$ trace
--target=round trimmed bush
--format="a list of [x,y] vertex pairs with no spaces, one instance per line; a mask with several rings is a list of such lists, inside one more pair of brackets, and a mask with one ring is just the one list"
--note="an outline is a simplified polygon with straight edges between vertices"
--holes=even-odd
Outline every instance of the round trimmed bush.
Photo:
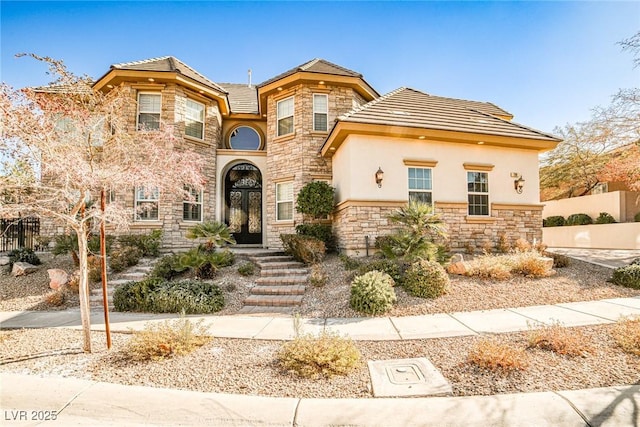
[[403,284],[408,293],[414,296],[425,298],[435,298],[446,293],[450,280],[448,275],[443,267],[439,263],[426,260],[421,260],[412,264],[405,274]]
[[588,225],[593,223],[593,222],[592,218],[588,215],[583,213],[579,213],[577,214],[573,214],[568,216],[565,225],[573,226],[574,225]]
[[550,216],[544,219],[543,220],[543,227],[549,227],[564,226],[565,224],[565,218],[562,216]]
[[394,282],[392,278],[388,274],[375,270],[354,278],[351,284],[351,291],[350,304],[353,309],[357,311],[374,315],[387,312],[393,305],[396,301],[396,295],[393,288]]
[[634,218],[634,222],[640,222],[640,212],[639,212],[635,214]]
[[399,284],[402,280],[403,273],[403,269],[401,263],[387,258],[383,258],[374,260],[362,265],[358,268],[358,273],[361,275],[374,270],[380,271],[388,274],[394,280],[395,284]]
[[614,217],[610,214],[606,212],[601,212],[595,221],[595,224],[605,224],[616,223],[616,221]]
[[618,268],[614,270],[612,278],[609,280],[614,284],[622,286],[636,289],[640,289],[640,259],[637,259],[629,265],[622,267]]

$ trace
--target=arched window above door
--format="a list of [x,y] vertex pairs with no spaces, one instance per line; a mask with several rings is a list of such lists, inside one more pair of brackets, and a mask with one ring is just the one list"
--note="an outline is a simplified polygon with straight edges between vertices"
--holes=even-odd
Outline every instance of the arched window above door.
[[260,134],[253,128],[249,126],[238,126],[230,132],[228,140],[229,148],[236,150],[260,150],[262,146],[262,142]]

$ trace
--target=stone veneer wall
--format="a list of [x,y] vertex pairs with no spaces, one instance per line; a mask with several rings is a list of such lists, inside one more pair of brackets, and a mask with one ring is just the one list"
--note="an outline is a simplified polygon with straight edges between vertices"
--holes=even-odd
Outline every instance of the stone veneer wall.
[[[157,85],[157,89],[148,84],[140,85],[141,89],[137,89],[135,84],[126,84],[125,88],[136,102],[138,90],[148,92],[160,91],[162,98],[161,121],[166,124],[173,125],[178,150],[192,150],[198,152],[205,160],[203,173],[207,180],[203,193],[203,219],[212,221],[215,217],[216,195],[216,149],[221,139],[221,117],[219,109],[216,103],[205,99],[175,84]],[[133,210],[130,229],[124,233],[137,234],[145,234],[157,229],[163,229],[163,250],[185,249],[194,246],[194,241],[185,238],[186,230],[194,223],[182,221],[183,209],[182,201],[160,195],[158,221],[133,221]],[[187,96],[206,105],[205,133],[203,142],[184,135],[185,124],[184,120],[186,100]],[[57,225],[48,220],[42,220],[41,236],[51,236],[68,232],[63,226]],[[136,132],[136,120],[137,110],[135,101],[123,113],[127,115],[128,121],[127,125],[129,132]],[[125,194],[116,194],[116,200],[133,209],[134,203],[134,188]],[[121,234],[113,230],[108,229],[108,233]]]
[[[468,218],[466,203],[435,203],[436,213],[440,214],[448,226],[449,236],[448,246],[452,252],[465,251],[469,246],[477,252],[488,246],[495,250],[501,235],[505,237],[507,243],[513,246],[516,240],[523,238],[530,242],[542,240],[542,206],[534,205],[508,205],[492,204],[492,216],[485,218]],[[365,256],[365,236],[369,236],[370,253],[372,254],[376,236],[388,234],[396,227],[387,220],[387,215],[399,206],[365,206],[348,205],[334,213],[333,231],[336,236],[339,250],[351,256]]]
[[[302,187],[315,179],[331,179],[331,160],[320,157],[319,152],[329,132],[318,132],[313,130],[313,94],[328,94],[328,131],[333,127],[336,117],[353,109],[354,102],[360,102],[360,97],[350,88],[329,85],[311,86],[300,84],[280,93],[269,95],[267,102],[267,165],[268,175],[265,180],[264,193],[264,201],[266,208],[267,245],[271,248],[282,248],[280,234],[295,233],[295,225],[302,223],[302,215],[294,211],[294,221],[276,222],[275,183],[280,182],[293,181],[294,204],[295,197]],[[277,122],[277,102],[294,95],[294,134],[276,138]]]

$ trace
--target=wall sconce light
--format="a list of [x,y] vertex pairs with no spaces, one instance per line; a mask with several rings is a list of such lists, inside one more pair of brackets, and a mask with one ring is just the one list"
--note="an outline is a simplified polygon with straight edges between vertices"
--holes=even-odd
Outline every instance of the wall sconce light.
[[375,179],[376,183],[380,189],[382,187],[382,183],[384,175],[384,173],[381,168],[380,166],[375,174]]
[[518,174],[517,177],[518,178],[514,180],[514,187],[517,193],[520,194],[522,193],[525,180],[523,179],[521,175]]

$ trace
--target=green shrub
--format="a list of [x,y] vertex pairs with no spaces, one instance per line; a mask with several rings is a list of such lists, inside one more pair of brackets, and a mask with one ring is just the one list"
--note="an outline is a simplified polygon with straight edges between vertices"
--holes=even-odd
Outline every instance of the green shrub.
[[428,240],[426,237],[414,234],[405,230],[399,230],[394,233],[377,239],[376,241],[382,254],[385,258],[394,259],[404,258],[410,261],[418,259],[426,259],[435,261],[438,257],[438,246],[434,243]]
[[612,278],[609,281],[615,284],[622,286],[636,289],[640,289],[640,262],[637,260],[630,264],[626,266],[620,267],[614,270]]
[[157,257],[162,243],[162,230],[154,230],[148,234],[135,234],[123,235],[118,238],[120,245],[124,247],[128,246],[140,248],[143,257]]
[[142,255],[142,251],[136,247],[127,246],[117,250],[113,251],[109,259],[109,265],[112,271],[117,273],[123,271],[127,268],[132,266],[137,265]]
[[330,333],[324,332],[318,336],[306,335],[299,336],[283,345],[277,355],[278,363],[283,369],[294,372],[299,376],[305,378],[316,378],[321,377],[328,378],[338,375],[346,375],[360,364],[362,356],[351,339],[341,337]]
[[195,281],[188,281],[170,282],[157,278],[150,278],[136,282],[130,282],[116,288],[113,297],[114,306],[117,311],[150,312],[157,313],[168,313],[203,314],[216,312],[222,309],[224,305],[224,295],[217,285],[205,282]]
[[377,270],[385,273],[389,275],[394,280],[395,284],[399,284],[402,282],[404,271],[404,264],[396,260],[393,260],[384,258],[382,259],[378,259],[372,260],[363,264],[358,267],[358,274],[362,275],[370,271]]
[[321,181],[315,181],[309,183],[302,187],[298,193],[296,200],[296,211],[303,214],[308,215],[316,219],[324,218],[333,211],[334,203],[334,189],[328,183]]
[[639,212],[635,214],[634,217],[634,222],[640,222],[640,212]]
[[326,251],[325,244],[320,240],[313,237],[293,234],[281,234],[280,237],[283,243],[285,252],[292,256],[295,259],[306,264],[313,264],[322,261]]
[[125,356],[132,360],[140,361],[157,360],[170,357],[187,354],[211,340],[211,336],[207,336],[207,329],[202,324],[202,320],[194,324],[189,319],[181,318],[171,321],[170,319],[160,323],[147,323],[142,331],[135,331],[124,349]]
[[595,221],[595,224],[605,224],[616,223],[615,219],[613,216],[606,212],[601,212]]
[[349,271],[358,269],[362,264],[362,261],[356,258],[350,257],[346,255],[340,253],[339,258],[342,263],[344,268]]
[[255,265],[251,262],[246,262],[239,265],[237,270],[240,275],[245,276],[251,276],[255,274]]
[[204,249],[210,251],[214,251],[216,247],[220,247],[225,244],[235,244],[236,242],[231,233],[227,225],[223,223],[215,221],[208,221],[196,225],[188,229],[186,236],[187,238],[192,239],[205,238]]
[[[72,234],[58,235],[53,238],[54,245],[51,250],[52,254],[56,255],[69,254],[72,258],[76,267],[79,263],[77,235],[73,232]],[[100,239],[99,235],[90,235],[87,242],[89,254],[100,254]],[[114,236],[105,236],[105,249],[108,256],[110,254],[115,238]]]
[[592,224],[593,222],[592,218],[588,215],[583,213],[579,213],[577,214],[573,214],[567,217],[566,224],[566,225],[570,226],[577,225],[585,225]]
[[551,227],[564,226],[566,221],[564,217],[562,216],[550,216],[544,219],[543,220],[543,227]]
[[350,305],[354,310],[374,315],[384,313],[391,309],[396,300],[395,290],[393,289],[394,283],[393,279],[388,274],[374,270],[355,277],[351,284],[351,288]]
[[28,248],[22,248],[20,249],[15,249],[9,252],[9,269],[11,270],[14,263],[19,262],[25,262],[34,265],[40,265],[41,261],[34,251]]
[[180,254],[172,254],[170,255],[166,255],[159,259],[156,263],[151,273],[152,277],[160,278],[170,280],[178,276],[188,269],[180,265]]
[[332,226],[329,224],[301,224],[296,226],[296,233],[300,235],[306,236],[310,236],[320,240],[324,242],[325,246],[328,251],[333,251],[335,248],[335,238],[332,232]]
[[425,298],[435,298],[446,293],[450,281],[449,277],[443,267],[436,262],[425,260],[421,260],[412,264],[410,268],[406,271],[403,284],[408,293],[414,296]]

